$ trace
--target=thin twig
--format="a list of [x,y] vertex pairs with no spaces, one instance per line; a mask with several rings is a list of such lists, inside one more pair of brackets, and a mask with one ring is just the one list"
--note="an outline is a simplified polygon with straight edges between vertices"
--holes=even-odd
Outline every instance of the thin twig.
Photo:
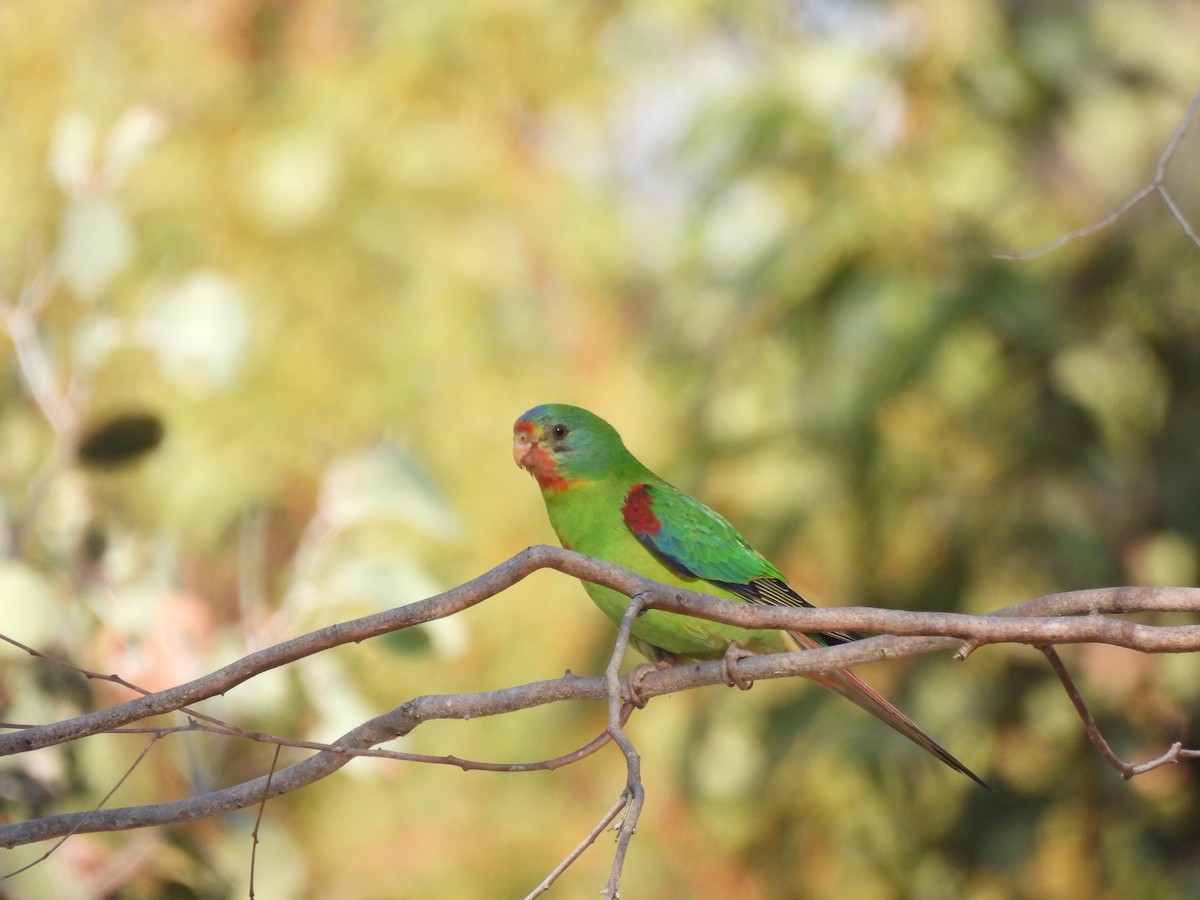
[[[155,693],[114,673],[107,674],[94,671],[77,665],[69,661],[29,646],[0,632],[0,640],[16,647],[34,658],[76,673],[90,680],[104,681],[117,685],[144,696],[150,696]],[[215,725],[235,730],[238,728],[215,717],[184,706],[176,710],[196,719]],[[103,733],[122,733],[153,732],[170,733],[171,729],[149,729],[115,728],[107,730]],[[0,727],[26,729],[40,727],[31,725],[19,725],[0,723]],[[177,730],[196,730],[190,726]]]
[[616,818],[627,805],[623,795],[601,818],[594,828],[590,832],[547,876],[537,887],[526,896],[525,900],[531,900],[546,892],[568,867],[574,863],[582,854]]
[[[571,764],[592,754],[612,740],[611,735],[606,731],[578,749],[555,758],[523,763],[498,763],[466,759],[451,755],[438,756],[370,748],[337,751],[352,756],[363,756],[410,762],[455,766],[466,771],[525,772],[553,770]],[[167,727],[120,727],[107,730],[106,734],[155,734],[161,737],[176,733],[202,731],[223,736],[245,738],[256,742],[324,752],[336,749],[328,743],[288,738],[237,726],[188,707],[178,709],[189,716],[188,725]],[[61,667],[90,679],[111,682],[147,697],[152,692],[115,674],[104,674],[78,666],[68,661],[36,649],[0,633],[0,639],[23,651],[32,657]],[[0,729],[24,730],[39,727],[31,724],[0,721]],[[631,708],[623,711],[622,724],[627,720]]]
[[250,900],[255,900],[255,891],[256,856],[259,843],[259,832],[267,802],[272,778],[276,770],[282,746],[276,745],[270,768],[267,775],[264,791],[252,831],[252,848],[250,864],[249,889]]
[[1131,764],[1118,757],[1105,738],[1077,688],[1072,677],[1053,646],[1038,647],[1046,657],[1081,719],[1090,742],[1112,767],[1118,771],[1126,780],[1167,763],[1176,763],[1181,758],[1200,758],[1200,751],[1184,749],[1181,742],[1176,742],[1161,756],[1140,764]]
[[46,419],[58,433],[68,429],[74,417],[40,336],[37,318],[56,284],[56,277],[51,267],[41,268],[22,290],[15,304],[8,303],[0,304],[0,323],[12,342],[17,355],[20,373],[30,394]]
[[1110,213],[1087,225],[1061,235],[1053,241],[1029,251],[1019,252],[995,252],[993,258],[1011,261],[1025,261],[1041,256],[1073,240],[1090,235],[1109,226],[1148,196],[1157,192],[1188,238],[1200,247],[1200,238],[1170,193],[1165,183],[1168,166],[1176,151],[1200,111],[1200,90],[1193,96],[1185,115],[1158,157],[1154,175],[1151,181],[1136,191]]
[[[415,763],[452,766],[467,771],[486,771],[502,773],[516,773],[553,770],[573,764],[593,754],[613,740],[611,734],[606,730],[581,747],[557,757],[529,762],[502,763],[468,759],[452,755],[428,755],[374,748],[348,748],[322,742],[288,738],[218,722],[202,723],[193,720],[190,725],[167,729],[149,729],[127,728],[118,729],[113,733],[121,733],[202,731],[223,736],[242,738],[283,747],[340,753],[350,757],[376,758]],[[622,710],[621,723],[626,722],[633,707],[627,704]],[[10,727],[3,722],[0,727]]]
[[162,738],[158,735],[154,735],[119,779],[92,809],[76,816],[76,825],[60,835],[60,839],[51,846],[38,858],[10,872],[0,875],[0,881],[9,879],[44,861],[56,851],[74,834],[86,830],[89,823],[100,812],[102,808],[132,774],[147,755],[152,747]]
[[624,811],[618,831],[617,845],[607,884],[600,895],[615,899],[619,893],[619,885],[624,862],[644,801],[644,788],[641,778],[640,756],[622,726],[621,714],[623,707],[619,671],[631,641],[633,622],[643,613],[646,597],[640,593],[632,596],[620,623],[613,650],[605,672],[608,708],[608,732],[620,748],[625,758],[627,771],[626,786],[622,795]]

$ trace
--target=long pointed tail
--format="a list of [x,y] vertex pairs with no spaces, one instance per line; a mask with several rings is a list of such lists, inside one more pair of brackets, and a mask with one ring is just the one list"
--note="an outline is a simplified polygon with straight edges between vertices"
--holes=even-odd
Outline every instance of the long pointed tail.
[[[851,671],[842,669],[826,673],[814,673],[807,676],[813,681],[853,702],[885,723],[952,768],[964,774],[989,791],[991,787],[940,745],[915,723]],[[788,632],[804,648],[816,648],[824,645],[805,634],[796,632]]]

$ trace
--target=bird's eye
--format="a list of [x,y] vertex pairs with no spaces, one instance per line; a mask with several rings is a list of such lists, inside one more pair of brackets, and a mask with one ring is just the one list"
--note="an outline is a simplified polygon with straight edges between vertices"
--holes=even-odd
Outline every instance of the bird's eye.
[[564,439],[569,432],[569,429],[564,425],[560,423],[552,427],[552,436],[557,439]]

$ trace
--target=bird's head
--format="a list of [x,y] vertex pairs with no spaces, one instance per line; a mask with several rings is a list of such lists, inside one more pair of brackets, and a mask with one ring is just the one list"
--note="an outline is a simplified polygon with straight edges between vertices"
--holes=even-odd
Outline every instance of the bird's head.
[[535,407],[524,414],[515,422],[513,432],[513,454],[515,462],[534,476],[543,490],[564,490],[576,481],[595,480],[611,475],[632,459],[615,429],[604,420],[582,408],[561,404],[546,404]]

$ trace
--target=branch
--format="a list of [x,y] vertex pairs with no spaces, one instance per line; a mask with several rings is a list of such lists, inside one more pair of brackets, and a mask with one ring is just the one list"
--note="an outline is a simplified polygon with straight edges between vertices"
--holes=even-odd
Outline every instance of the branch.
[[596,839],[621,813],[626,807],[626,799],[622,796],[601,818],[597,824],[592,830],[551,872],[535,889],[526,896],[525,900],[532,900],[546,892],[561,875]]
[[[466,720],[502,714],[567,700],[601,701],[610,698],[610,686],[606,676],[585,677],[568,674],[557,679],[526,684],[485,693],[420,696],[347,732],[326,750],[274,773],[188,799],[142,806],[70,813],[0,826],[0,846],[11,847],[77,832],[116,831],[189,821],[253,805],[313,783],[340,769],[363,749],[406,735],[425,721],[444,719]],[[945,639],[909,639],[892,648],[878,639],[812,650],[745,658],[739,662],[739,671],[752,678],[780,678],[890,658],[900,658],[947,646]],[[724,683],[725,669],[723,661],[690,663],[645,674],[638,688],[645,699],[697,687]],[[622,693],[627,692],[627,679],[621,678]]]
[[[608,707],[608,733],[618,745],[626,761],[627,775],[625,789],[622,794],[624,812],[618,831],[618,840],[608,882],[600,894],[612,900],[618,897],[619,884],[624,862],[645,798],[641,775],[640,756],[622,728],[622,685],[618,674],[631,640],[634,621],[645,609],[646,595],[638,593],[632,596],[620,623],[617,638],[605,673]],[[627,698],[630,693],[627,679],[624,693]],[[627,705],[632,709],[632,701]]]
[[1177,741],[1162,755],[1140,764],[1128,763],[1118,757],[1105,739],[1067,669],[1052,646],[1040,647],[1058,677],[1084,725],[1089,740],[1105,760],[1127,780],[1135,776],[1168,763],[1175,763],[1182,758],[1200,758],[1200,751],[1184,749],[1182,743]]
[[1047,244],[1029,251],[1021,252],[998,252],[993,254],[994,258],[1012,261],[1025,261],[1041,256],[1073,240],[1090,235],[1107,227],[1147,197],[1157,192],[1187,237],[1200,247],[1200,238],[1166,186],[1165,181],[1168,167],[1177,149],[1200,111],[1200,90],[1193,97],[1183,118],[1158,158],[1153,179],[1131,195],[1109,214],[1087,225],[1064,234]]
[[[1104,613],[1200,611],[1200,588],[1109,588],[1049,595],[983,616],[887,610],[853,607],[823,609],[772,607],[721,600],[710,595],[670,588],[616,566],[557,547],[539,545],[529,548],[473,580],[434,597],[397,608],[324,628],[251,654],[192,682],[74,718],[0,736],[0,756],[46,747],[105,732],[151,716],[168,713],[228,691],[259,674],[322,651],[450,616],[496,595],[539,569],[549,568],[632,595],[645,594],[645,606],[751,628],[781,628],[813,632],[843,630],[895,635],[946,636],[913,652],[904,645],[871,646],[874,660],[956,646],[964,640],[976,644],[1012,642],[1036,645],[1062,643],[1106,643],[1146,652],[1185,652],[1200,649],[1200,626],[1155,627],[1104,617]],[[833,668],[869,661],[862,658],[840,663]],[[803,673],[789,670],[773,677]]]
[[[1007,641],[1042,646],[1056,643],[1099,642],[1150,652],[1200,651],[1200,626],[1154,626],[1111,618],[1109,614],[1153,611],[1200,612],[1200,588],[1112,588],[1048,595],[983,616],[862,609],[791,609],[729,602],[707,595],[668,588],[623,569],[557,547],[533,546],[462,586],[417,603],[329,627],[259,651],[192,682],[72,719],[0,735],[0,753],[13,754],[113,730],[147,717],[177,710],[226,691],[259,673],[330,648],[451,615],[491,597],[541,568],[552,568],[635,596],[638,608],[667,610],[753,628],[785,628],[804,631],[855,630],[891,634],[824,648],[750,657],[738,661],[739,675],[752,680],[791,677],[962,646],[964,640],[977,644]],[[258,804],[325,777],[376,745],[408,734],[423,722],[436,719],[475,719],[566,700],[603,701],[627,715],[620,699],[629,697],[627,678],[613,680],[624,644],[615,648],[608,674],[599,678],[573,675],[483,693],[419,696],[355,728],[315,755],[275,773],[187,799],[143,806],[64,814],[0,826],[0,846],[10,847],[76,832],[113,831],[193,820]],[[641,675],[637,692],[645,698],[726,682],[727,669],[723,660],[686,663]],[[636,783],[630,747],[623,747],[630,770],[627,791]],[[620,743],[621,717],[607,730]],[[630,806],[622,825],[633,825]]]
[[208,698],[225,693],[257,675],[325,650],[436,620],[464,610],[508,588],[533,572],[552,564],[562,551],[545,545],[528,549],[473,580],[437,596],[380,613],[327,627],[250,654],[208,675],[176,687],[68,720],[0,736],[0,756],[46,747],[105,732],[148,717],[174,711]]
[[251,833],[252,843],[250,867],[249,897],[254,900],[255,896],[255,886],[254,882],[256,870],[257,850],[260,842],[259,833],[266,806],[266,793],[270,788],[271,780],[278,764],[278,759],[282,748],[277,744],[270,768],[267,774],[263,800],[260,804],[253,829]]

